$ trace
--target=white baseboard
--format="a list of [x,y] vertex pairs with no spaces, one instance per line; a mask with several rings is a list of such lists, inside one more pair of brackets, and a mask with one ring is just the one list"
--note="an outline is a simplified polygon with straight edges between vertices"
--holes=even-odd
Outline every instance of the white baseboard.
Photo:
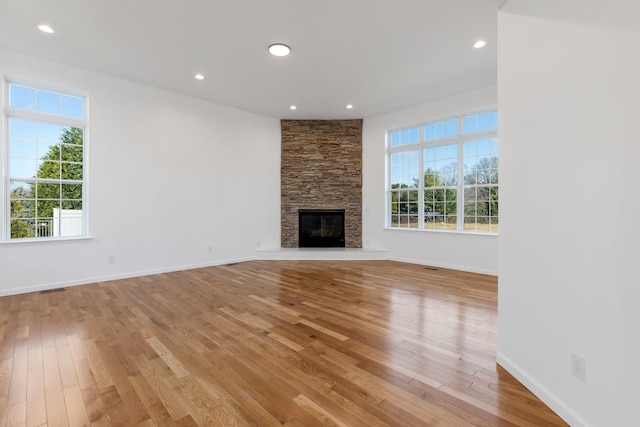
[[463,266],[431,263],[420,260],[390,257],[387,250],[367,249],[320,248],[301,248],[285,249],[277,248],[275,249],[263,249],[256,252],[254,257],[249,257],[221,260],[205,263],[175,266],[163,268],[128,272],[110,275],[89,277],[66,281],[0,290],[0,297],[5,296],[27,293],[108,281],[132,278],[148,275],[159,274],[177,271],[223,265],[233,263],[256,260],[388,260],[457,270],[496,276],[497,272],[486,270],[470,268]]
[[497,276],[498,272],[493,270],[477,268],[465,266],[442,263],[435,263],[423,260],[414,259],[398,257],[393,257],[393,256],[388,259],[394,261],[435,267],[455,270],[468,272],[488,275]]
[[566,422],[573,427],[591,427],[591,424],[587,423],[584,419],[563,401],[547,388],[523,370],[502,353],[498,351],[496,358],[499,365],[505,369],[562,418]]
[[0,297],[56,289],[66,287],[76,286],[115,280],[126,279],[149,275],[166,273],[229,264],[254,260],[254,257],[249,257],[245,258],[240,258],[214,261],[207,263],[185,265],[139,271],[128,272],[111,275],[83,278],[70,281],[43,284],[25,287],[0,290]]

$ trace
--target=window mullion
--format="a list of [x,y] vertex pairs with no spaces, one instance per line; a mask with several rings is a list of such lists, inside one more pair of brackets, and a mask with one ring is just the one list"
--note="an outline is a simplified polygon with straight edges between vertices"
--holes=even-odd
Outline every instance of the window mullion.
[[421,142],[419,150],[419,182],[418,205],[418,229],[424,229],[424,168],[424,129],[421,125],[420,130]]
[[457,141],[458,147],[458,151],[457,186],[458,198],[456,231],[464,231],[464,205],[465,201],[464,196],[464,151],[463,124],[464,120],[461,116],[459,123],[459,135],[462,137]]

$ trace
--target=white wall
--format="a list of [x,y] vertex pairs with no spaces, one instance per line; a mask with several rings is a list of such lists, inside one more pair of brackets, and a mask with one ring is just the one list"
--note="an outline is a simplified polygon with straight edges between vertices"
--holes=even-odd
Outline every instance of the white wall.
[[363,128],[363,247],[388,250],[390,259],[414,263],[444,267],[489,274],[497,274],[497,236],[456,233],[409,230],[385,229],[385,183],[386,177],[385,154],[385,137],[388,130],[400,127],[416,124],[450,115],[495,105],[497,101],[497,86],[491,86],[406,109],[364,119]]
[[[499,16],[498,94],[500,114],[501,223],[499,257],[499,362],[573,425],[616,426],[639,425],[640,371],[637,360],[640,348],[638,266],[640,258],[640,230],[638,226],[640,169],[640,145],[638,135],[640,120],[640,33],[596,24],[599,15],[590,16],[589,24],[572,23],[553,15],[554,2],[548,1],[544,17],[502,12]],[[572,376],[570,354],[573,350],[586,357],[586,383]],[[599,2],[603,8],[614,4]]]
[[[267,246],[279,246],[280,202],[280,124],[277,120],[214,104],[0,48],[0,75],[87,93],[89,97],[88,159],[90,232],[93,239],[76,241],[0,244],[0,295],[161,271],[165,271],[253,258],[257,242]],[[108,264],[109,256],[115,256],[116,264]],[[193,84],[220,84],[216,82],[197,82]],[[5,223],[4,210],[0,218]]]

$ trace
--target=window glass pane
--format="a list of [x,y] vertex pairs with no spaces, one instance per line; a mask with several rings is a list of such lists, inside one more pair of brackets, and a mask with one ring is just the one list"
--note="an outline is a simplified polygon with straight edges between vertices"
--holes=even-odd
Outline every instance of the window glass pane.
[[79,236],[83,234],[83,225],[82,206],[79,206],[79,209],[67,209],[63,207],[62,209],[55,209],[53,213],[53,236],[64,236],[68,237],[73,236]]
[[458,135],[458,119],[451,119],[446,122],[446,137],[450,137]]
[[489,232],[494,233],[498,233],[499,229],[499,222],[497,217],[490,219]]
[[37,155],[38,159],[45,160],[60,160],[60,147],[57,143],[53,142],[39,141],[37,145]]
[[31,159],[33,162],[36,158],[36,146],[35,141],[31,140],[10,139],[9,144],[9,157],[14,158]]
[[400,144],[400,132],[398,131],[393,131],[395,132],[391,132],[391,144],[390,144],[392,147],[397,146]]
[[61,165],[62,170],[61,175],[61,179],[72,180],[83,180],[83,169],[82,164],[70,163],[63,162]]
[[14,177],[21,178],[32,178],[36,176],[36,168],[37,164],[34,160],[15,158],[9,158],[9,174]]
[[398,146],[416,143],[420,142],[420,127],[415,127],[391,132],[391,146]]
[[36,122],[34,121],[16,118],[9,118],[9,137],[13,139],[36,139]]
[[62,150],[61,155],[61,160],[69,162],[77,162],[81,163],[83,159],[83,147],[79,145],[73,145],[63,144],[61,147]]
[[473,156],[477,155],[477,141],[469,141],[464,143],[463,153],[465,157],[469,156]]
[[61,184],[61,198],[69,200],[82,200],[82,184]]
[[435,152],[436,152],[435,148],[426,148],[424,151],[424,161],[427,162],[431,162],[435,160]]
[[35,237],[49,237],[53,236],[53,218],[49,216],[47,217],[37,217],[34,222],[34,229]]
[[34,221],[33,219],[27,220],[17,220],[12,219],[10,223],[10,237],[13,239],[24,238],[28,238],[35,237],[35,229],[32,225]]
[[416,128],[411,128],[409,131],[409,143],[416,143],[420,141],[420,131],[418,127],[414,127]]
[[44,199],[56,199],[54,200],[60,199],[60,184],[56,183],[37,183],[36,186],[36,195],[39,200]]
[[9,105],[14,108],[54,114],[60,114],[70,118],[84,119],[84,99],[81,97],[61,94],[53,91],[43,90],[38,90],[34,88],[12,83],[9,86]]
[[32,218],[34,214],[35,210],[35,199],[30,199],[22,198],[20,199],[15,199],[11,200],[10,205],[10,218]]
[[451,144],[446,146],[447,151],[446,154],[446,158],[451,159],[457,159],[457,154],[458,148],[457,144]]
[[41,112],[56,114],[60,114],[60,95],[56,93],[47,91],[40,90],[37,94],[37,110]]
[[[489,169],[488,172],[489,172],[490,178],[488,182],[492,184],[498,184],[499,182],[498,169]],[[497,157],[495,160],[497,165]]]
[[38,141],[58,142],[60,138],[60,126],[56,124],[42,122],[38,124]]
[[398,182],[400,175],[400,169],[399,165],[392,165],[391,167],[391,171],[390,175],[391,183],[395,183]]
[[478,131],[486,131],[490,129],[491,129],[491,113],[486,112],[488,113],[483,113],[478,115]]
[[84,118],[84,102],[82,98],[72,96],[62,95],[62,114],[66,116],[80,119]]
[[18,108],[28,110],[35,110],[36,104],[36,93],[35,89],[15,84],[10,84],[9,87],[10,96],[9,105],[14,108]]
[[392,166],[391,175],[391,189],[415,187],[419,187],[419,154],[418,150],[411,150],[409,151],[397,152],[391,154],[391,162]]
[[424,151],[424,183],[425,187],[456,185],[457,179],[457,144],[450,144],[446,145],[426,148]]
[[409,143],[410,138],[410,134],[409,129],[405,129],[401,131],[400,132],[400,145],[405,145]]
[[445,167],[442,174],[443,178],[443,185],[448,186],[455,186],[457,183],[457,162],[452,162]]
[[14,194],[18,198],[26,197],[28,198],[32,197],[27,194],[30,194],[31,184],[29,181],[16,180],[12,179],[10,182],[9,190],[11,194],[11,198],[14,198]]
[[60,179],[60,162],[55,161],[51,161],[45,160],[39,165],[37,172],[37,178],[56,179]]
[[420,142],[419,141],[419,128],[413,128],[409,129],[406,129],[401,132],[401,145],[403,145]]
[[497,120],[497,111],[491,111],[482,113],[470,115],[464,117],[463,126],[463,133],[466,134],[477,132],[483,132],[492,130],[496,130],[498,125]]
[[429,124],[425,126],[424,127],[424,137],[425,141],[430,141],[435,139],[435,124]]
[[463,133],[465,134],[472,133],[477,131],[477,118],[476,114],[471,116],[467,116],[464,118],[463,127]]
[[498,183],[498,160],[497,149],[497,138],[483,139],[476,141],[469,141],[464,144],[464,172],[465,184],[470,185],[477,184]]
[[438,175],[436,171],[431,167],[430,167],[425,171],[424,180],[424,186],[427,187],[432,187],[439,186],[438,177]]
[[486,154],[490,153],[491,147],[489,140],[485,139],[483,139],[478,141],[478,153],[479,155]]

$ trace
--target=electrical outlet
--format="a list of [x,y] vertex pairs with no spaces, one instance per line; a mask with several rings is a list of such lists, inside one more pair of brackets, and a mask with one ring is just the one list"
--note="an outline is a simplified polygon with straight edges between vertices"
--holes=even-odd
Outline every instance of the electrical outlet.
[[110,256],[108,256],[108,264],[115,264],[116,262],[116,257],[112,255]]
[[584,382],[586,382],[586,364],[585,357],[572,351],[571,355],[572,371],[573,375]]

